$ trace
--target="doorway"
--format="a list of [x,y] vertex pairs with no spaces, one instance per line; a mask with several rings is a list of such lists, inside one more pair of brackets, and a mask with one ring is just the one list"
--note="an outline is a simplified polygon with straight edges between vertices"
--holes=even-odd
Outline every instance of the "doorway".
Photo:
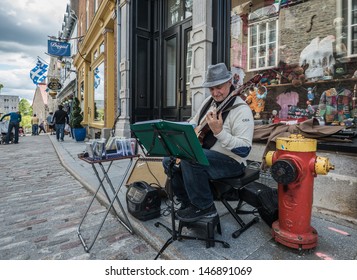
[[162,110],[162,118],[164,119],[176,121],[183,121],[188,119],[191,114],[191,105],[192,99],[190,85],[190,79],[191,59],[192,55],[191,50],[190,43],[191,21],[171,28],[163,33],[163,66],[162,64],[163,73]]
[[133,30],[132,50],[131,60],[133,69],[131,79],[132,86],[131,119],[132,123],[138,121],[156,119],[162,119],[174,121],[183,121],[188,119],[191,115],[191,104],[192,100],[190,84],[191,56],[192,58],[190,39],[190,33],[192,29],[192,0],[173,1],[161,0],[147,1],[133,1],[133,26],[136,26]]

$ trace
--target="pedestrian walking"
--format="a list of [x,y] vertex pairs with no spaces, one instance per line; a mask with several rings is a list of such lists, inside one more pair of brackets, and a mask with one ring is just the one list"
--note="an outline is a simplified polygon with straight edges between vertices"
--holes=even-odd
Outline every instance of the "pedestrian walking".
[[53,117],[53,112],[49,112],[49,114],[46,119],[46,122],[48,126],[48,130],[50,133],[50,135],[54,134],[55,126],[54,128]]
[[32,130],[32,134],[33,136],[38,135],[39,119],[36,114],[34,114],[31,120]]
[[45,134],[46,133],[44,125],[44,121],[41,121],[40,126],[39,124],[39,129],[38,134],[42,133],[41,132],[42,130]]
[[13,112],[6,114],[1,117],[0,121],[2,121],[5,117],[10,116],[10,119],[7,133],[6,138],[5,144],[9,144],[10,140],[10,136],[12,132],[13,128],[14,130],[14,144],[18,144],[19,132],[19,125],[22,119],[20,112],[21,111],[16,111],[18,112]]
[[68,113],[63,110],[63,106],[62,105],[58,105],[58,110],[54,113],[53,118],[53,123],[55,124],[56,130],[56,135],[57,141],[59,141],[63,142],[64,140],[64,132],[65,124],[69,124],[69,119],[67,114]]

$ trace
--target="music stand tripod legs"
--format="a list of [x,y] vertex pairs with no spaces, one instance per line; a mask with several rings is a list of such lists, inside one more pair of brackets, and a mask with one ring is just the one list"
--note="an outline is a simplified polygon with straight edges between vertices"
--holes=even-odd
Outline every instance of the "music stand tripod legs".
[[156,261],[159,257],[165,250],[170,244],[177,240],[184,240],[182,239],[191,240],[199,240],[208,242],[213,243],[220,243],[222,244],[224,248],[229,248],[230,246],[227,242],[220,240],[208,238],[195,237],[195,236],[182,235],[180,232],[176,231],[175,220],[174,198],[173,191],[171,186],[171,182],[173,174],[172,170],[177,160],[173,157],[171,157],[167,176],[168,176],[169,198],[171,202],[170,209],[172,228],[170,228],[162,223],[157,221],[154,225],[157,227],[161,226],[165,228],[171,235],[171,237],[167,239],[167,240],[159,251],[155,258]]

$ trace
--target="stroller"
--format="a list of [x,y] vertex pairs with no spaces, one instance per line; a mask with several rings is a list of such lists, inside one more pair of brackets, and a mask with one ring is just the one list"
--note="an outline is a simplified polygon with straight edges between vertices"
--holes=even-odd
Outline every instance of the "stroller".
[[[0,144],[5,144],[6,140],[7,133],[8,131],[9,121],[1,121],[0,124]],[[10,142],[13,143],[13,139],[14,135],[13,130],[10,135]]]

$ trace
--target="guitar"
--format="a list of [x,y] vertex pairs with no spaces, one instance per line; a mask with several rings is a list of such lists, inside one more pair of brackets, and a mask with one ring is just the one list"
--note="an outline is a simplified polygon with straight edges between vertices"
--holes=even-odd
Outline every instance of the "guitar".
[[[261,74],[257,74],[252,78],[241,86],[235,90],[231,92],[223,102],[216,108],[217,114],[222,113],[231,109],[233,108],[226,108],[229,103],[234,97],[239,95],[245,90],[249,87],[256,84],[261,80],[262,76]],[[201,144],[203,143],[203,140],[207,134],[210,130],[210,128],[207,122],[203,116],[202,122],[200,124],[196,126],[195,131],[198,138]]]

